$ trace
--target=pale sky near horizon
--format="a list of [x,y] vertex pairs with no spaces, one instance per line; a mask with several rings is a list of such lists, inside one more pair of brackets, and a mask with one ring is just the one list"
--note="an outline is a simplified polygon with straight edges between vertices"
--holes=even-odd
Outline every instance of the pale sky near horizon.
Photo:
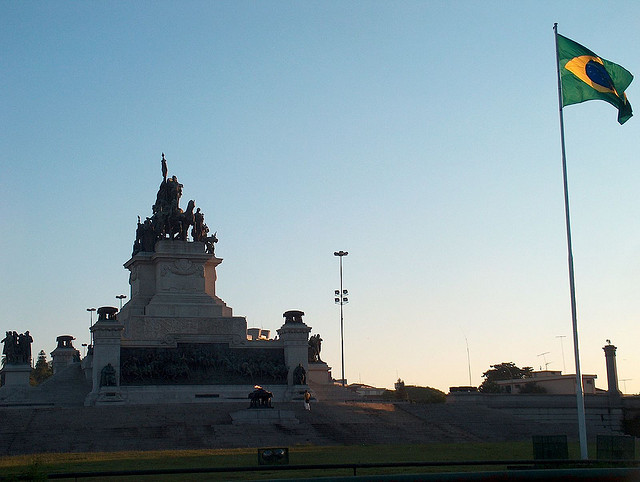
[[[345,363],[347,380],[392,388],[395,380],[442,389],[470,383],[478,386],[490,365],[503,362],[574,373],[561,162],[553,22],[561,33],[640,76],[640,6],[637,2],[553,1],[426,2],[256,1],[21,2],[10,0],[0,3],[0,155],[3,175],[0,298],[0,330],[32,331],[34,354],[43,348],[49,358],[57,335],[72,334],[77,348],[89,340],[87,307],[118,306],[117,294],[129,295],[128,272],[122,265],[130,258],[137,216],[149,217],[161,177],[160,156],[165,152],[170,172],[184,185],[181,207],[194,198],[219,238],[215,253],[225,260],[218,269],[217,294],[253,327],[280,328],[285,310],[303,309],[306,323],[323,337],[322,357],[340,377],[340,319],[333,292],[339,285],[337,250],[344,250],[344,286],[351,292],[345,310]],[[640,93],[637,78],[626,92],[639,114],[620,127],[616,109],[604,102],[592,101],[564,109],[582,373],[597,375],[596,386],[607,388],[603,348],[607,338],[617,346],[620,387],[628,393],[640,393],[639,352],[640,225],[638,216]]]

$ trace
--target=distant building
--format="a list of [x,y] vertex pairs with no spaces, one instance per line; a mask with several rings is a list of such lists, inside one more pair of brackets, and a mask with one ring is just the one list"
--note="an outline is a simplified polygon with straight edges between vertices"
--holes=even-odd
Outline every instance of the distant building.
[[270,330],[263,329],[259,328],[247,328],[247,341],[260,340],[270,340]]
[[[567,374],[563,375],[560,371],[544,370],[532,372],[532,377],[528,378],[496,381],[497,385],[504,388],[507,393],[517,394],[529,390],[524,386],[534,383],[536,387],[544,389],[545,393],[552,394],[576,394],[576,375]],[[595,386],[595,381],[597,375],[586,375],[582,375],[583,392],[586,394],[596,394],[598,391]]]
[[449,392],[452,393],[476,393],[478,392],[478,388],[473,386],[456,386],[452,387],[449,387]]
[[347,386],[348,389],[353,391],[362,396],[381,396],[385,392],[386,388],[379,388],[364,384],[360,383],[354,383]]

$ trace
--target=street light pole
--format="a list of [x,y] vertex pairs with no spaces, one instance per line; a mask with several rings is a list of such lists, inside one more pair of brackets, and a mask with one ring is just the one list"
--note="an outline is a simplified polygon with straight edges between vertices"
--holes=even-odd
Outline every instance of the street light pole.
[[117,295],[116,298],[119,299],[120,303],[120,312],[122,308],[122,306],[123,299],[125,299],[128,297],[126,295],[122,294],[121,295]]
[[340,305],[340,322],[341,344],[341,366],[342,370],[341,375],[342,386],[345,386],[344,352],[344,338],[343,305],[348,303],[348,290],[343,289],[343,277],[342,258],[349,253],[345,251],[334,252],[334,256],[339,256],[340,276],[340,290],[335,292],[335,302]]
[[93,312],[97,311],[96,310],[96,308],[87,308],[86,311],[90,312],[90,345],[93,346],[93,334],[91,331],[91,330],[93,323],[92,316],[93,318]]

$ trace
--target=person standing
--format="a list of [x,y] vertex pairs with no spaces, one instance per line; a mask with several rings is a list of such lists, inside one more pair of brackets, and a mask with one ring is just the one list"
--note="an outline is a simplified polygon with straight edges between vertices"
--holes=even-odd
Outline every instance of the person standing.
[[305,410],[311,411],[310,410],[310,403],[311,395],[308,390],[305,390],[304,395],[304,404]]

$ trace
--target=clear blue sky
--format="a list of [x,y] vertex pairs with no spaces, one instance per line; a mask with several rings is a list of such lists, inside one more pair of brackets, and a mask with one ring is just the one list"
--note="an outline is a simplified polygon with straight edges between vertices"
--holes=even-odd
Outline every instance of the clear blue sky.
[[[391,388],[395,380],[441,388],[469,383],[465,337],[468,342],[473,385],[492,364],[503,362],[560,370],[574,373],[563,202],[553,23],[559,22],[559,32],[640,76],[640,3],[629,1],[608,5],[593,1],[464,2],[220,1],[7,2],[0,3],[0,155],[3,175],[0,297],[2,301],[1,330],[32,331],[35,352],[54,350],[56,335],[74,334],[77,347],[88,341],[89,307],[118,304],[115,294],[129,294],[128,273],[121,265],[130,258],[137,216],[149,216],[160,179],[161,152],[184,186],[183,201],[194,198],[220,239],[215,252],[225,260],[218,270],[217,293],[251,326],[279,329],[286,309],[305,310],[305,321],[324,339],[322,356],[340,376],[339,308],[332,301],[339,282],[337,250],[350,251],[344,262],[344,282],[351,299],[345,310],[345,361],[347,379]],[[565,117],[580,336],[583,373],[598,375],[597,387],[607,387],[602,347],[609,338],[618,348],[618,368],[627,392],[640,393],[640,299],[640,229],[638,208],[640,115],[619,127],[613,106],[595,101],[565,108]],[[638,79],[626,92],[640,114]]]

